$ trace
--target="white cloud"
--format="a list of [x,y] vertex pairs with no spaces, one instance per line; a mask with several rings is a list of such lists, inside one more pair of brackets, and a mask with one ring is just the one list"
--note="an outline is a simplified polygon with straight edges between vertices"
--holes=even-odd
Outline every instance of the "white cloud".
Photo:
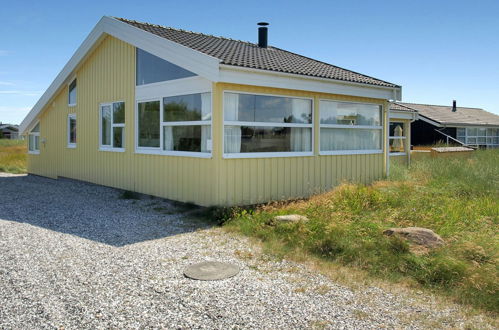
[[0,85],[7,86],[14,86],[15,84],[11,82],[5,81],[0,81]]
[[42,94],[44,92],[42,91],[29,91],[11,90],[0,90],[0,94],[9,95],[13,95],[32,96],[38,96]]
[[0,48],[0,56],[5,56],[9,54],[9,51],[5,50],[1,50]]

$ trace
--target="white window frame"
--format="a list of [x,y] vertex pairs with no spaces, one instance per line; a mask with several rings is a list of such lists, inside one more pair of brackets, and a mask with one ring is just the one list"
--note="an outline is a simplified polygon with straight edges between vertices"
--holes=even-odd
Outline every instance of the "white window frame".
[[[77,105],[77,97],[78,93],[77,90],[78,86],[77,77],[73,77],[67,85],[67,99],[68,105],[69,107],[73,107]],[[75,82],[76,80],[75,93],[75,103],[70,103],[69,100],[70,87],[73,82]]]
[[[465,145],[481,146],[492,147],[498,147],[499,145],[499,144],[495,143],[489,143],[487,142],[488,138],[495,138],[499,137],[499,134],[494,136],[488,136],[487,131],[487,129],[497,129],[499,133],[499,126],[495,127],[483,126],[459,126],[457,127],[456,128],[456,139],[458,139],[459,141],[457,134],[457,130],[461,128],[466,130],[465,131],[464,140]],[[468,132],[471,129],[476,129],[478,134],[474,135],[469,135]],[[485,129],[485,135],[479,135],[478,132],[479,129]],[[480,138],[485,138],[485,143],[479,143],[478,140]],[[476,139],[476,142],[472,143],[468,142],[472,138]],[[464,141],[459,140],[462,142]],[[464,136],[459,136],[462,137]]]
[[[126,105],[125,101],[114,101],[112,102],[100,103],[99,106],[99,151],[120,152],[125,152],[126,144],[126,130],[125,126],[126,122],[126,112],[125,115],[125,123],[114,124],[114,114],[113,107],[114,103],[125,103],[125,113],[126,111]],[[111,107],[111,145],[102,145],[102,107],[109,106]],[[113,132],[115,127],[123,127],[123,139],[122,143],[123,147],[119,148],[113,147]]]
[[[28,154],[35,155],[39,155],[40,153],[40,132],[34,132],[30,131],[28,135]],[[31,151],[29,147],[30,141],[30,136],[38,137],[39,142],[38,143],[38,149],[32,150]],[[38,120],[33,127],[32,129],[33,129],[38,125],[41,123]],[[40,128],[39,129],[40,131]]]
[[[168,151],[164,150],[163,131],[164,131],[163,126],[210,126],[211,141],[213,141],[213,91],[204,89],[195,91],[191,90],[184,92],[180,92],[172,95],[171,93],[165,93],[161,96],[136,100],[135,105],[135,154],[148,154],[170,156],[190,157],[199,158],[212,158],[213,150],[213,142],[210,152],[176,151]],[[167,122],[163,122],[164,112],[163,98],[170,97],[194,94],[202,94],[204,93],[210,93],[211,115],[211,119],[208,121],[189,121]],[[142,147],[138,145],[139,135],[138,119],[139,117],[138,111],[139,103],[149,102],[153,102],[158,100],[160,104],[160,147]]]
[[[77,144],[76,142],[72,143],[70,140],[70,121],[73,119],[75,122],[76,128],[76,132],[78,129],[77,122],[77,118],[76,113],[70,113],[72,114],[68,114],[67,121],[67,148],[76,148]],[[76,133],[77,135],[77,132]]]
[[403,140],[404,144],[404,151],[407,147],[406,142],[407,138],[406,133],[406,129],[407,123],[400,121],[398,121],[394,119],[393,121],[391,120],[389,121],[388,130],[388,135],[390,131],[390,125],[392,122],[395,123],[402,123],[403,125],[403,136],[391,136],[389,135],[388,147],[389,155],[392,156],[403,156],[407,155],[407,151],[405,152],[390,152],[390,140],[396,140],[398,139]]
[[[222,136],[222,154],[224,159],[253,158],[269,158],[292,157],[308,157],[314,155],[314,115],[315,117],[314,108],[314,97],[305,97],[277,94],[257,93],[233,90],[224,90],[222,95],[223,109],[222,113],[223,121],[221,138]],[[231,121],[225,121],[225,93],[230,93],[250,95],[268,96],[301,99],[311,100],[312,121],[310,124],[294,123],[261,122]],[[311,151],[299,152],[267,152],[237,153],[225,153],[225,148],[224,144],[225,140],[225,126],[235,126],[266,127],[280,127],[303,128],[311,128]]]
[[[368,154],[383,154],[383,144],[384,136],[383,131],[384,115],[384,106],[381,104],[369,102],[360,102],[346,101],[331,99],[323,98],[319,100],[319,132],[318,147],[319,155],[323,156],[336,155],[345,155]],[[321,128],[365,129],[376,129],[380,130],[381,134],[381,145],[380,149],[351,150],[345,150],[323,151],[321,149],[320,140]],[[320,124],[320,113],[321,109],[320,105],[321,101],[342,103],[357,104],[362,104],[375,105],[380,107],[380,115],[381,125],[356,125],[334,124]]]

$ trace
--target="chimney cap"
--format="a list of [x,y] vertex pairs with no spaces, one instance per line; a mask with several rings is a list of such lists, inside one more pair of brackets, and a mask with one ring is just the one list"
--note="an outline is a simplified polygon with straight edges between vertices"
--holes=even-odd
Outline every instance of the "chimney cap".
[[267,26],[270,24],[267,22],[258,22],[257,25],[262,26]]

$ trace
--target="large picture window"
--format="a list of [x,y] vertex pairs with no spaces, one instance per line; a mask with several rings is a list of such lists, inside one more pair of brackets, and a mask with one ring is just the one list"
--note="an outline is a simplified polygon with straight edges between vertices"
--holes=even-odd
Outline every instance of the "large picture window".
[[170,155],[205,156],[210,156],[212,149],[211,131],[212,109],[211,93],[200,93],[165,97],[157,100],[142,102],[138,102],[138,149],[147,150],[157,153]]
[[136,55],[136,86],[147,84],[184,78],[196,76],[194,73],[147,52],[141,49],[137,48]]
[[320,153],[325,155],[330,154],[348,154],[371,153],[382,153],[382,109],[381,105],[360,103],[341,102],[325,100],[320,100]]
[[125,131],[125,102],[114,102],[112,103],[105,103],[100,105],[100,150],[117,151],[124,151]]
[[28,135],[28,153],[33,154],[39,154],[40,150],[40,125],[38,122],[30,132]]
[[312,100],[308,99],[277,96],[248,94],[224,92],[224,157],[256,157],[305,155],[312,154]]

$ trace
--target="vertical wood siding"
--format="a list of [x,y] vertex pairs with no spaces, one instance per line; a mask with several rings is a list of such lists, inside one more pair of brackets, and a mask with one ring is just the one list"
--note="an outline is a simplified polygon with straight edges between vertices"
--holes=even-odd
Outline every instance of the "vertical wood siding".
[[[319,119],[318,112],[320,99],[331,99],[341,101],[357,101],[377,103],[387,108],[383,100],[317,93],[219,83],[214,85],[214,108],[219,110],[214,115],[214,135],[216,146],[214,153],[214,158],[216,163],[218,196],[217,205],[250,204],[263,202],[271,200],[304,197],[329,190],[345,181],[369,183],[384,176],[384,154],[328,156],[319,156],[318,144],[319,140]],[[242,159],[222,159],[221,141],[223,132],[222,106],[224,90],[314,98],[314,156],[304,157],[297,157]],[[387,144],[384,138],[383,145]]]
[[[135,47],[112,37],[108,36],[102,42],[77,70],[77,107],[67,107],[67,86],[64,86],[52,102],[44,110],[41,116],[41,137],[46,139],[45,145],[41,145],[40,155],[29,155],[28,167],[30,173],[56,178],[61,177],[71,178],[118,188],[125,189],[181,201],[207,205],[213,202],[211,191],[213,187],[213,163],[211,159],[134,154],[135,60]],[[125,100],[125,152],[99,151],[99,103]],[[67,148],[67,117],[69,113],[77,113],[77,146],[74,150]]]
[[[67,86],[63,86],[56,96],[43,111],[40,117],[40,137],[46,142],[41,144],[40,155],[28,155],[28,171],[32,173],[53,178],[66,177],[186,202],[193,202],[200,205],[228,205],[257,203],[272,200],[307,196],[328,190],[346,180],[367,183],[383,176],[386,155],[318,156],[319,126],[318,108],[320,99],[325,98],[337,100],[371,102],[386,105],[380,100],[336,95],[218,83],[213,84],[213,159],[138,154],[134,154],[135,60],[135,50],[132,46],[108,35],[77,70],[77,107],[67,107]],[[304,157],[246,159],[222,159],[223,114],[222,105],[224,90],[230,90],[314,98],[314,156]],[[99,103],[125,100],[125,152],[99,151]],[[73,149],[67,148],[67,115],[75,112],[77,116],[77,147]]]

